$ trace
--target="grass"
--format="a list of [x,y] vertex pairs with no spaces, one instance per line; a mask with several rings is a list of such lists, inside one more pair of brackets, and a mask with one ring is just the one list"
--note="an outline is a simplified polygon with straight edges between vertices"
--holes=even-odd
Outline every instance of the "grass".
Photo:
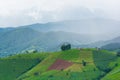
[[[72,49],[72,50],[57,52],[53,53],[44,60],[39,64],[29,71],[17,79],[30,80],[35,80],[39,79],[44,80],[50,79],[48,80],[61,80],[63,77],[63,80],[70,80],[74,80],[75,78],[83,79],[84,80],[83,76],[82,75],[86,76],[86,78],[84,79],[91,79],[99,77],[103,72],[97,69],[96,65],[94,63],[93,55],[92,51],[94,50],[89,49],[85,50],[81,50],[81,51],[76,49]],[[52,71],[52,70],[50,71],[46,70],[50,67],[49,66],[53,64],[56,59],[61,59],[73,62],[74,64],[68,68],[62,71]],[[83,66],[82,64],[82,60],[86,61],[87,62],[87,66]],[[70,77],[71,76],[67,77],[66,78],[66,74],[70,74],[72,76],[71,78],[72,79],[69,79]],[[34,74],[34,73],[39,73],[36,77]],[[49,75],[50,77],[51,75],[55,77],[49,78]],[[73,78],[72,77],[75,76],[78,76]],[[27,79],[26,77],[27,75]],[[78,73],[80,74],[77,74]],[[94,76],[95,75],[97,76]]]
[[120,58],[118,58],[116,62],[115,61],[116,65],[115,68],[106,75],[102,80],[120,80]]
[[0,61],[0,80],[14,80],[18,77],[32,68],[47,56],[46,54],[32,53],[30,54],[22,54],[18,55],[5,58],[1,58]]
[[109,68],[111,68],[115,65],[110,65],[110,63],[115,61],[117,57],[116,56],[114,53],[115,52],[112,52],[104,50],[99,50],[101,51],[93,51],[93,56],[95,65],[101,70],[104,71]]
[[[57,52],[47,53],[40,53],[22,54],[5,58],[0,59],[0,73],[3,73],[1,74],[0,75],[0,79],[3,80],[15,80],[17,77],[17,80],[101,80],[102,77],[102,80],[115,80],[115,78],[120,78],[119,77],[120,73],[119,68],[120,70],[120,58],[117,58],[115,54],[116,53],[104,50],[87,49],[83,49],[79,50],[77,49],[74,49],[70,50]],[[66,69],[62,70],[48,70],[49,67],[54,63],[56,59],[61,59],[69,61],[74,63],[74,64]],[[86,66],[84,66],[82,62],[83,60],[86,62]],[[105,71],[108,69],[110,69],[109,73]],[[9,72],[10,74],[7,73]],[[118,80],[120,79],[116,79]],[[117,62],[116,60],[117,59]]]

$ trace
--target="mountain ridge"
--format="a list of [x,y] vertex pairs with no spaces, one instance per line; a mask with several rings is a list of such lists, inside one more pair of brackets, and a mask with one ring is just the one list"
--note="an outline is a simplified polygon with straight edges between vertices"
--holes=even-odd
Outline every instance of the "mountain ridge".
[[[41,51],[59,51],[59,48],[62,43],[67,42],[71,43],[73,47],[101,47],[107,44],[112,43],[119,43],[120,39],[120,38],[113,38],[115,39],[108,38],[114,36],[112,35],[106,37],[100,36],[96,34],[96,36],[94,35],[88,35],[85,33],[82,32],[87,32],[87,33],[91,32],[91,30],[93,27],[93,30],[95,26],[100,25],[97,27],[99,31],[106,26],[111,30],[114,25],[114,29],[115,28],[119,27],[119,23],[116,21],[104,19],[92,19],[94,20],[89,19],[87,22],[85,18],[85,20],[77,20],[69,21],[53,22],[41,24],[37,23],[37,24],[26,25],[21,27],[11,28],[5,28],[0,30],[0,56],[4,56],[9,54],[9,55],[18,53],[22,53],[20,52],[23,51],[34,49]],[[74,31],[76,29],[78,33],[74,33]],[[103,27],[99,30],[99,26],[101,26]],[[104,40],[105,38],[109,39],[110,40]],[[95,32],[97,32],[96,29]],[[105,41],[100,41],[103,40]],[[95,25],[93,26],[91,25]],[[90,27],[92,26],[92,28]],[[72,29],[73,31],[71,31]],[[85,25],[82,25],[83,24]],[[111,26],[108,26],[109,25]],[[81,28],[82,27],[84,28]],[[80,34],[81,33],[83,34]]]

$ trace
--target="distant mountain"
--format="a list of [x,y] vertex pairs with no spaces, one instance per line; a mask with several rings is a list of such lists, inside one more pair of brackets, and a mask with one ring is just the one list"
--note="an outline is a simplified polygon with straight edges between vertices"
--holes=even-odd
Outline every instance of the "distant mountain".
[[24,49],[28,47],[29,47],[29,43],[34,39],[39,36],[39,32],[37,32],[31,29],[27,28],[23,28],[21,29],[17,29],[10,31],[9,31],[5,33],[0,36],[0,51],[1,55],[0,53],[1,57],[2,55],[6,55],[11,53],[15,53]]
[[95,39],[95,41],[100,40],[108,40],[115,37],[115,36],[119,36],[120,32],[119,31],[120,21],[116,21],[111,19],[95,18],[89,18],[91,19],[87,19],[73,20],[69,20],[54,22],[42,23],[38,23],[29,25],[19,26],[17,27],[27,28],[31,28],[37,31],[41,32],[45,32],[58,31],[71,32],[76,33],[89,35],[90,37]]
[[[88,48],[93,47],[99,47],[103,49],[111,50],[115,50],[120,49],[120,37],[115,38],[110,40],[102,41],[95,42],[90,44],[84,45],[84,47],[90,47]],[[82,47],[83,47],[83,46],[82,46]]]
[[0,28],[0,36],[6,32],[10,31],[16,28],[11,28],[13,27],[9,28]]
[[12,28],[0,28],[0,32],[5,32],[15,29],[11,27]]
[[70,20],[55,22],[44,23],[42,24],[40,23],[28,25],[22,26],[19,27],[26,27],[24,28],[28,27],[40,32],[44,32],[57,31],[71,32],[75,33],[84,34],[88,35],[96,41],[101,40],[108,40],[114,38],[115,36],[119,36],[120,32],[119,31],[120,22],[118,21],[113,20],[109,19],[95,18],[90,19],[92,18],[88,19],[74,20]]
[[82,34],[96,34],[96,33],[98,34],[106,32],[111,33],[109,32],[114,32],[114,31],[118,32],[120,31],[116,29],[119,29],[120,23],[119,21],[115,21],[115,20],[108,19],[94,18],[95,19],[90,19],[74,20],[69,20],[57,22],[52,22],[41,24],[39,23],[30,25],[22,26],[23,27],[29,27],[35,30],[42,32],[57,31],[73,32],[76,32]]
[[40,51],[54,51],[59,50],[60,46],[65,42],[68,42],[72,44],[72,45],[76,45],[81,44],[81,45],[85,43],[90,43],[94,41],[90,37],[86,35],[82,35],[74,33],[60,31],[52,32],[54,31],[44,33],[42,32],[37,31],[32,29],[28,27],[27,28],[19,27],[21,28],[17,28],[13,30],[9,31],[5,33],[0,36],[0,56],[4,56],[12,54],[19,53],[22,51],[34,49],[36,49]]
[[114,43],[120,43],[120,36],[118,37],[117,37],[109,41],[109,42]]
[[[105,41],[106,40],[103,39],[109,39],[109,37],[101,36],[100,36],[94,33],[100,32],[103,33],[106,31],[111,31],[113,30],[119,28],[120,23],[117,21],[105,19],[84,19],[82,20],[72,20],[57,22],[53,22],[41,24],[34,24],[30,25],[22,26],[15,28],[0,28],[0,56],[4,56],[16,53],[20,53],[22,51],[34,49],[36,49],[40,51],[54,51],[59,50],[61,44],[65,43],[63,42],[68,42],[72,44],[73,47],[101,47],[108,44],[113,43],[119,43],[120,39],[119,37],[114,39]],[[96,35],[91,35],[91,34],[95,34]],[[110,37],[113,36],[112,34]],[[119,29],[118,29],[118,33],[119,31]],[[99,42],[97,41],[100,40]],[[104,41],[100,41],[103,40],[104,40]]]
[[105,45],[101,47],[102,49],[111,50],[119,50],[120,48],[120,43],[112,43]]
[[108,44],[102,46],[101,48],[103,49],[110,50],[116,50],[120,49],[120,37],[118,37],[113,39],[105,42]]

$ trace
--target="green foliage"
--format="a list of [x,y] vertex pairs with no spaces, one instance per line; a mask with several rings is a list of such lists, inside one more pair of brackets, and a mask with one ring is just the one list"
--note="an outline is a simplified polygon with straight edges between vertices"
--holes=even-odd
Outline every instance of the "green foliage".
[[14,80],[21,75],[26,72],[33,68],[34,66],[41,62],[41,60],[42,60],[46,57],[47,57],[48,54],[46,53],[47,54],[42,53],[44,54],[34,53],[35,54],[32,53],[30,54],[22,54],[18,55],[5,58],[1,58],[0,61],[0,80]]
[[86,66],[86,62],[83,60],[82,61],[82,65],[85,66]]
[[[49,53],[36,53],[22,54],[5,58],[0,59],[0,79],[5,80],[16,80],[14,79],[21,80],[102,80],[100,79],[107,80],[114,80],[115,77],[119,78],[119,74],[120,62],[120,57],[119,59],[115,54],[115,53],[109,51],[103,50],[88,49],[76,50],[78,49],[73,49],[69,50],[57,52]],[[66,69],[62,70],[48,70],[49,67],[54,63],[56,59],[61,59],[69,61],[74,63],[74,64]],[[8,74],[9,71],[12,74]],[[118,59],[116,62],[117,57]],[[15,65],[10,65],[13,64]],[[112,74],[113,76],[110,75]],[[11,66],[8,66],[9,65]]]
[[70,50],[60,52],[60,56],[59,54],[58,58],[66,60],[73,61],[74,59],[74,61],[79,58],[79,52],[81,51],[74,49]]
[[120,58],[118,58],[115,63],[117,63],[117,65],[115,65],[114,69],[111,70],[106,76],[101,79],[104,80],[120,80]]
[[115,61],[117,57],[116,57],[114,53],[108,51],[102,50],[100,51],[93,51],[93,55],[95,63],[96,66],[101,70],[105,72],[109,72],[112,68],[113,67],[115,66],[111,66],[110,68],[110,63]]
[[[45,51],[51,52],[60,50],[58,45],[64,42],[66,42],[66,41],[71,43],[72,44],[77,42],[75,41],[77,40],[78,42],[85,43],[89,41],[90,41],[92,40],[87,40],[85,35],[81,38],[79,34],[76,34],[68,32],[62,32],[60,31],[56,32],[52,32],[43,33],[33,29],[29,27],[24,27],[20,28],[14,28],[14,29],[7,32],[1,34],[0,32],[0,57],[4,57],[5,55],[5,57],[11,55],[19,53],[22,53],[24,51],[35,49],[41,52],[47,52]],[[76,47],[77,44],[75,44],[73,47]],[[46,30],[44,31],[46,32]]]
[[[96,66],[94,64],[92,56],[92,51],[90,50],[84,50],[80,51],[80,50],[73,49],[71,50],[63,51],[59,52],[51,53],[52,54],[45,59],[39,64],[29,71],[18,78],[18,80],[20,79],[29,80],[35,80],[39,79],[44,80],[50,79],[48,80],[57,80],[55,79],[59,80],[63,79],[64,80],[73,80],[77,79],[76,80],[80,79],[85,80],[83,79],[88,79],[90,80],[98,78],[102,73],[103,75],[103,72],[102,72],[96,68]],[[57,59],[61,59],[69,61],[76,63],[75,64],[67,69],[60,71],[62,70],[58,71],[53,71],[55,70],[48,71],[49,66],[54,63],[54,61]],[[82,60],[86,60],[85,61],[87,65],[86,66],[82,66]],[[36,76],[35,75],[36,72],[39,72],[40,74]],[[92,63],[89,63],[90,62]],[[95,69],[97,70],[94,70]]]
[[120,51],[118,51],[117,54],[118,57],[120,57]]
[[71,44],[67,43],[69,44],[63,44],[61,47],[62,52],[63,51],[71,49]]

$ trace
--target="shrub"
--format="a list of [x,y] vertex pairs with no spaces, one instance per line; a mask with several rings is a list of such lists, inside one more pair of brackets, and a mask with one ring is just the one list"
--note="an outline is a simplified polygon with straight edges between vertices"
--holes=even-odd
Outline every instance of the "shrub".
[[83,66],[86,66],[86,63],[83,59],[82,62]]
[[34,75],[37,76],[40,74],[37,72],[35,72]]
[[118,63],[116,63],[115,66],[116,68],[118,65]]
[[62,52],[63,51],[71,49],[71,44],[67,43],[63,44],[61,47]]
[[118,57],[120,57],[120,51],[118,51],[117,54]]
[[47,76],[50,78],[55,77],[52,75]]
[[104,71],[104,72],[109,73],[111,70],[111,68],[106,68]]

